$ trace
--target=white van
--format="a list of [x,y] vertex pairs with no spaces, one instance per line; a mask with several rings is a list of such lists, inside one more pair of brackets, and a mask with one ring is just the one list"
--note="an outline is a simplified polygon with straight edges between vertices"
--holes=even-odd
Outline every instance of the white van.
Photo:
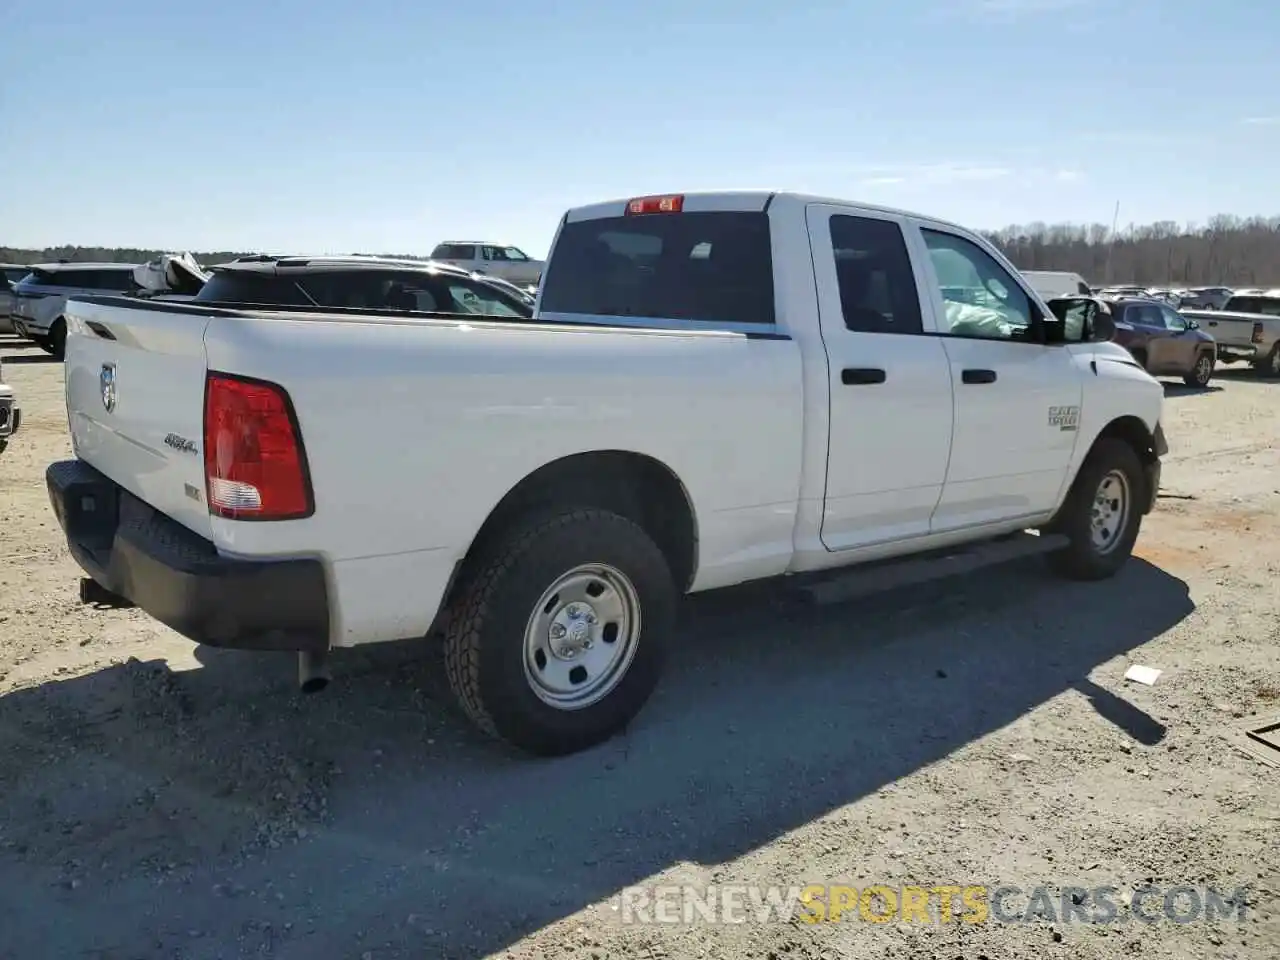
[[1090,287],[1079,274],[1070,272],[1048,271],[1022,271],[1022,274],[1037,293],[1044,299],[1065,296],[1082,295],[1087,296],[1091,294]]

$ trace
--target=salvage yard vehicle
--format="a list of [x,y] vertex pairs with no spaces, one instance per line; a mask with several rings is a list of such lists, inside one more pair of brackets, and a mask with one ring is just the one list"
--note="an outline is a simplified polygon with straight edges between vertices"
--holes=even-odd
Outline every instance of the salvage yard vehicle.
[[130,292],[139,289],[133,274],[139,264],[58,262],[32,266],[29,273],[14,287],[15,303],[13,317],[15,332],[57,357],[63,358],[67,326],[63,308],[69,296]]
[[1142,367],[1156,377],[1173,375],[1181,377],[1188,386],[1207,387],[1213,375],[1217,353],[1214,338],[1202,330],[1198,321],[1186,317],[1167,303],[1149,298],[1118,298],[1109,302],[1116,333],[1115,342],[1126,348]]
[[48,493],[73,555],[84,571],[81,599],[136,605],[195,642],[224,647],[297,651],[304,690],[326,684],[330,648],[439,635],[449,684],[480,729],[538,755],[576,752],[621,731],[640,711],[660,678],[681,595],[789,575],[801,590],[841,573],[880,588],[915,581],[982,564],[1042,554],[1060,575],[1087,581],[1113,576],[1124,564],[1157,493],[1164,444],[1161,386],[1133,361],[1088,298],[1047,307],[999,252],[977,234],[943,221],[866,205],[786,193],[718,192],[618,200],[569,210],[558,228],[533,319],[428,317],[314,308],[248,308],[88,297],[70,301],[65,394],[75,457],[47,468]]
[[1217,344],[1218,360],[1224,362],[1247,361],[1257,370],[1271,377],[1280,377],[1280,295],[1267,293],[1237,293],[1228,299],[1221,310],[1183,311],[1185,317],[1196,320],[1212,334]]
[[14,264],[0,263],[0,333],[14,332],[12,315],[16,299],[13,286],[30,272],[30,268],[22,265]]
[[206,304],[320,308],[490,316],[506,318],[530,318],[533,313],[533,301],[512,285],[450,265],[365,256],[323,257],[263,255],[212,268],[213,276],[193,298],[194,302]]
[[494,276],[520,286],[538,284],[544,268],[544,262],[530,257],[516,246],[475,241],[447,241],[440,244],[433,250],[430,259],[437,262],[448,263],[471,271]]
[[1026,271],[1021,274],[1040,297],[1047,299],[1070,295],[1090,296],[1091,288],[1078,273],[1063,271]]
[[0,453],[6,449],[10,439],[19,429],[21,425],[21,410],[12,388],[4,383],[3,368],[0,364]]

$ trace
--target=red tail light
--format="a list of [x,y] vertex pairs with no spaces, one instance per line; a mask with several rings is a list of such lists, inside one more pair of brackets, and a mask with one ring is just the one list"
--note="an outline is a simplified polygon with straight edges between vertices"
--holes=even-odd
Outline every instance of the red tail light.
[[626,210],[626,215],[634,215],[658,213],[678,213],[682,211],[684,197],[680,195],[666,195],[662,196],[652,196],[633,199],[628,202]]
[[1260,344],[1263,342],[1264,334],[1264,326],[1262,322],[1255,322],[1252,329],[1252,333],[1251,342],[1255,344]]
[[209,512],[230,519],[253,520],[277,520],[305,518],[315,511],[306,458],[292,404],[285,390],[274,383],[210,372],[206,382],[204,418],[204,455]]

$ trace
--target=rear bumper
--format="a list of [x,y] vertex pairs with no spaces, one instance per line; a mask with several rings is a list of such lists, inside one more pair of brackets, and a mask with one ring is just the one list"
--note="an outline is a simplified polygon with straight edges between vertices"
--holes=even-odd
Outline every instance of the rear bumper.
[[1215,346],[1218,359],[1229,360],[1254,359],[1257,357],[1257,348],[1254,346],[1248,346],[1228,345],[1219,343]]
[[17,432],[21,425],[21,409],[10,387],[0,384],[0,439],[8,438]]
[[1146,498],[1141,505],[1143,515],[1148,514],[1153,510],[1158,497],[1162,470],[1162,463],[1161,458],[1169,452],[1162,424],[1157,423],[1153,433],[1153,456],[1149,461],[1144,463],[1144,470],[1147,483],[1146,488]]
[[262,561],[232,559],[219,554],[214,545],[141,501],[81,460],[51,463],[45,474],[50,500],[74,559],[92,580],[193,641],[217,647],[257,650],[323,651],[329,648],[330,618],[325,570],[318,559],[297,559]]

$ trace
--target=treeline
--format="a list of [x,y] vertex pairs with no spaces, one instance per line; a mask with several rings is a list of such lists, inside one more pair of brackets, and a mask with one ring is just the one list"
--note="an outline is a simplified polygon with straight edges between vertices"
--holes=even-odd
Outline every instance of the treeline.
[[[39,249],[0,247],[0,263],[29,264],[57,262],[144,263],[162,255],[183,252],[178,250],[153,250],[134,248],[89,247],[66,245]],[[252,255],[253,252],[218,251],[204,253],[192,251],[192,255],[203,267],[226,262],[244,256]],[[427,259],[418,255],[396,254],[376,254],[380,256],[402,259]]]
[[1280,287],[1280,217],[1238,217],[1220,214],[1204,225],[1180,225],[1171,221],[1131,226],[1112,235],[1109,227],[1102,224],[1087,225],[1034,223],[985,233],[1020,269],[1073,271],[1092,284],[1195,285],[1221,285],[1237,287]]

